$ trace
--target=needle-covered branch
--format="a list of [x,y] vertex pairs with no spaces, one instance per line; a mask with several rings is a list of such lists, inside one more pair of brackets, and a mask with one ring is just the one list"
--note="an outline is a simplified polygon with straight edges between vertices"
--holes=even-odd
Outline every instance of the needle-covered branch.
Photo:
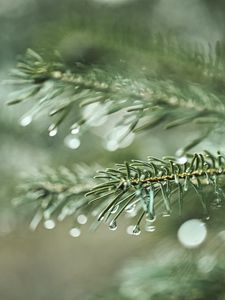
[[[150,232],[155,230],[155,221],[157,216],[170,216],[173,211],[180,215],[182,214],[185,195],[191,190],[196,193],[196,198],[202,208],[202,214],[204,218],[208,218],[211,207],[221,207],[225,198],[224,182],[225,168],[225,158],[219,151],[215,157],[207,151],[203,154],[196,154],[181,158],[167,157],[160,159],[154,158],[150,156],[147,161],[135,160],[121,164],[117,164],[115,168],[109,168],[103,171],[99,171],[95,177],[94,182],[91,178],[91,169],[88,169],[88,176],[84,177],[82,175],[81,169],[76,169],[75,173],[69,171],[65,168],[58,174],[54,172],[51,175],[47,174],[42,174],[29,180],[25,186],[25,192],[20,199],[27,201],[34,201],[37,207],[38,213],[38,222],[43,216],[45,221],[51,218],[56,218],[61,221],[67,216],[75,216],[75,220],[79,214],[89,215],[96,218],[95,224],[106,223],[112,231],[117,229],[117,221],[124,213],[129,216],[134,218],[135,225],[132,228],[131,233],[135,235],[139,235],[143,226],[145,230]],[[211,200],[205,196],[206,191],[212,195]],[[37,225],[37,215],[32,222]]]
[[[225,117],[225,100],[223,90],[217,88],[219,84],[224,87],[224,50],[223,44],[218,42],[215,48],[215,52],[213,56],[211,45],[208,49],[200,48],[181,48],[177,45],[172,47],[168,40],[167,47],[163,39],[159,39],[154,47],[149,51],[155,54],[157,48],[161,54],[158,68],[152,69],[141,76],[140,80],[125,78],[118,74],[110,74],[93,66],[86,68],[78,65],[70,71],[57,56],[53,62],[47,61],[41,56],[32,50],[28,50],[24,58],[18,64],[16,69],[12,71],[13,78],[11,82],[17,86],[17,90],[10,98],[9,104],[14,104],[33,99],[33,108],[23,116],[20,122],[22,126],[26,126],[37,116],[47,113],[52,120],[49,126],[49,136],[55,136],[62,121],[69,125],[71,134],[80,134],[88,128],[105,124],[108,117],[117,113],[116,117],[118,121],[112,134],[107,134],[108,148],[117,149],[121,141],[130,133],[152,128],[163,123],[167,129],[186,124],[193,121],[203,125],[207,124],[207,134],[217,126],[221,128]],[[168,63],[168,68],[162,78],[160,71],[160,62],[163,66]],[[180,81],[181,72],[184,76],[184,81]],[[195,144],[201,141],[200,137]],[[160,48],[160,42],[164,52]],[[168,70],[170,65],[172,72]]]

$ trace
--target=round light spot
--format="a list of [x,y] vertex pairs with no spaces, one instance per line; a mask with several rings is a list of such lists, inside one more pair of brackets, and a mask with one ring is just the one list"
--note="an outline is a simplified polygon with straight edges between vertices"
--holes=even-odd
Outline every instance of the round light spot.
[[80,144],[80,142],[79,138],[69,135],[65,138],[64,142],[67,147],[71,149],[75,149],[79,148]]
[[82,224],[86,224],[88,220],[86,216],[82,214],[77,217],[77,221],[78,223],[84,225]]
[[78,228],[71,228],[70,231],[70,235],[73,237],[79,237],[81,233],[81,230]]
[[58,132],[57,128],[54,129],[49,131],[49,135],[50,137],[54,137],[57,133]]
[[49,229],[54,229],[55,227],[55,222],[53,220],[49,219],[44,222],[44,226],[45,228],[51,230]]
[[192,219],[183,223],[180,227],[177,235],[180,242],[184,247],[189,248],[195,248],[202,244],[204,241],[207,235],[207,230],[205,224],[200,220],[196,219]]

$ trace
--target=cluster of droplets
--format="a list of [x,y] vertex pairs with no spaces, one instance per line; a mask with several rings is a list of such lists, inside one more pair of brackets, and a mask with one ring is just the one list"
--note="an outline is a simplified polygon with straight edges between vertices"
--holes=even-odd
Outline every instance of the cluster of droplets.
[[51,137],[53,137],[57,135],[58,131],[58,128],[57,127],[54,123],[50,125],[48,129],[48,135]]
[[[76,123],[71,126],[70,134],[66,136],[64,140],[64,144],[69,148],[74,150],[79,148],[81,143],[79,138],[80,128],[79,124]],[[58,132],[58,128],[57,127],[54,123],[49,126],[48,131],[49,136],[52,137],[56,136]]]
[[[81,226],[86,224],[88,221],[87,215],[81,214],[76,217],[75,222],[76,226],[75,224],[69,231],[70,236],[73,237],[79,237],[81,234]],[[56,227],[56,223],[53,219],[49,218],[44,220],[43,225],[45,229],[50,230],[54,229]],[[32,223],[31,226],[32,228]],[[34,224],[34,221],[33,222]]]
[[69,231],[70,236],[75,238],[80,236],[81,234],[81,226],[86,224],[88,221],[88,219],[86,215],[82,214],[81,214],[77,216],[76,221],[76,226],[72,227]]
[[[138,200],[135,200],[135,201],[127,205],[125,209],[124,208],[125,215],[128,218],[132,218],[136,217],[140,208],[138,208]],[[155,223],[156,219],[155,215],[152,217],[147,216],[145,221],[144,230],[147,232],[154,232],[156,229]],[[141,229],[140,222],[136,223],[138,224],[133,225],[129,225],[126,230],[127,235],[132,235],[137,236],[141,234]],[[108,228],[113,231],[114,231],[118,228],[117,221],[117,217],[116,217],[111,219],[111,220],[108,224]],[[115,205],[110,211],[110,215],[116,214],[118,211],[120,206],[119,205]],[[104,216],[103,216],[98,220],[101,221],[104,219]]]

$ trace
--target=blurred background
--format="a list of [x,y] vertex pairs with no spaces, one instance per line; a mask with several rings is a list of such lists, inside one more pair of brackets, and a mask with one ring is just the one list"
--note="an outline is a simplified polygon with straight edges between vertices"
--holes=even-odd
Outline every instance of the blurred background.
[[[11,203],[16,194],[16,187],[21,181],[21,174],[31,174],[36,169],[45,166],[58,167],[62,165],[70,166],[78,162],[93,163],[109,166],[113,163],[135,158],[144,159],[150,154],[157,157],[174,154],[176,150],[189,141],[198,130],[191,124],[169,134],[160,128],[137,136],[132,144],[127,148],[113,152],[107,151],[98,135],[93,132],[86,133],[82,138],[81,148],[74,150],[68,149],[63,142],[62,133],[50,139],[46,130],[48,120],[41,122],[36,121],[26,128],[20,126],[18,121],[25,111],[23,106],[9,107],[4,105],[12,88],[1,85],[0,92],[0,224],[0,298],[5,300],[40,299],[56,300],[91,299],[152,299],[148,288],[138,289],[141,285],[136,279],[145,273],[137,271],[134,260],[138,266],[147,265],[147,271],[154,268],[153,264],[157,261],[166,263],[175,256],[188,261],[189,267],[194,257],[209,257],[206,264],[216,265],[214,254],[218,252],[217,261],[222,251],[221,241],[225,241],[221,230],[225,224],[218,221],[224,216],[221,211],[216,222],[210,221],[208,227],[208,239],[199,251],[188,251],[177,241],[177,231],[182,222],[189,218],[198,218],[198,211],[189,208],[180,221],[176,216],[166,220],[159,220],[160,226],[154,233],[145,233],[137,237],[126,235],[127,219],[116,232],[110,232],[103,226],[94,233],[90,233],[87,227],[77,240],[68,235],[70,221],[58,224],[53,230],[46,230],[41,226],[34,232],[29,231],[29,223],[32,217],[25,207],[14,208]],[[225,1],[181,0],[68,0],[61,1],[37,0],[0,0],[0,79],[6,79],[11,68],[15,65],[17,58],[25,52],[29,47],[48,56],[55,51],[59,51],[70,68],[77,62],[81,62],[88,66],[94,64],[106,69],[113,69],[119,73],[124,72],[133,78],[148,65],[148,39],[153,32],[173,33],[186,41],[199,41],[203,43],[213,43],[224,38],[225,12]],[[200,146],[214,149],[215,137]],[[225,299],[222,291],[220,295],[208,299]],[[127,264],[133,266],[130,271],[122,271]],[[215,278],[224,281],[220,273],[216,273]],[[203,299],[198,294],[195,298],[191,296],[186,299]],[[204,279],[209,271],[203,271]],[[143,277],[143,282],[149,281],[147,277]],[[156,299],[170,299],[167,294],[167,298],[153,298]],[[184,299],[178,295],[176,299]],[[160,258],[166,257],[166,262]],[[126,283],[121,287],[122,282]]]

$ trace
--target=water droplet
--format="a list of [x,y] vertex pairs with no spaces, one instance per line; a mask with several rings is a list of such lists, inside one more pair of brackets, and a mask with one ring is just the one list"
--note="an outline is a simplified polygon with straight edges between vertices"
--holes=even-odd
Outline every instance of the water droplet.
[[145,227],[145,231],[150,232],[154,232],[156,229],[155,225],[150,224],[146,224]]
[[207,221],[209,221],[210,220],[210,216],[208,215],[206,216],[205,216],[204,220]]
[[163,211],[162,217],[170,217],[171,216],[170,212],[165,211],[164,213]]
[[178,175],[175,174],[175,183],[178,184],[179,184],[179,179]]
[[28,126],[32,121],[33,117],[32,119],[32,116],[28,115],[29,116],[25,116],[20,119],[20,125],[24,127]]
[[148,218],[146,219],[145,230],[149,232],[151,232],[155,231],[156,228],[154,224],[153,223],[155,222],[156,218],[156,216],[152,217],[154,218]]
[[58,131],[57,127],[55,127],[55,124],[53,124],[49,126],[48,130],[48,132],[49,130],[48,135],[52,137],[56,135]]
[[56,224],[55,224],[54,220],[50,219],[49,219],[44,222],[44,226],[45,228],[51,230],[49,229],[54,229]]
[[185,164],[188,160],[186,156],[181,156],[177,158],[176,162],[179,164]]
[[77,217],[77,222],[82,225],[86,224],[88,220],[87,216],[86,216],[82,214]]
[[126,212],[129,213],[133,213],[136,207],[136,205],[134,204],[129,204],[125,209]]
[[79,133],[80,131],[80,126],[76,123],[72,125],[71,128],[71,134],[73,134],[74,135]]
[[183,223],[180,227],[177,234],[178,238],[178,239],[184,247],[189,248],[195,248],[202,244],[204,241],[207,235],[207,230],[205,224],[200,220],[196,219],[192,219]]
[[64,142],[67,147],[71,149],[78,149],[80,145],[80,140],[76,137],[75,137],[72,135],[67,135],[69,136],[65,137]]
[[72,228],[71,228],[69,232],[72,237],[79,237],[81,233],[81,230],[78,228],[74,228],[76,227]]
[[133,235],[137,235],[135,236],[140,235],[141,231],[139,225],[135,225],[133,228]]
[[117,229],[117,225],[116,220],[112,220],[109,225],[109,229],[113,231],[115,231]]
[[146,222],[150,223],[154,223],[156,220],[156,215],[146,218]]
[[113,207],[110,212],[112,213],[110,214],[113,214],[117,212],[119,208],[119,205],[117,205]]

